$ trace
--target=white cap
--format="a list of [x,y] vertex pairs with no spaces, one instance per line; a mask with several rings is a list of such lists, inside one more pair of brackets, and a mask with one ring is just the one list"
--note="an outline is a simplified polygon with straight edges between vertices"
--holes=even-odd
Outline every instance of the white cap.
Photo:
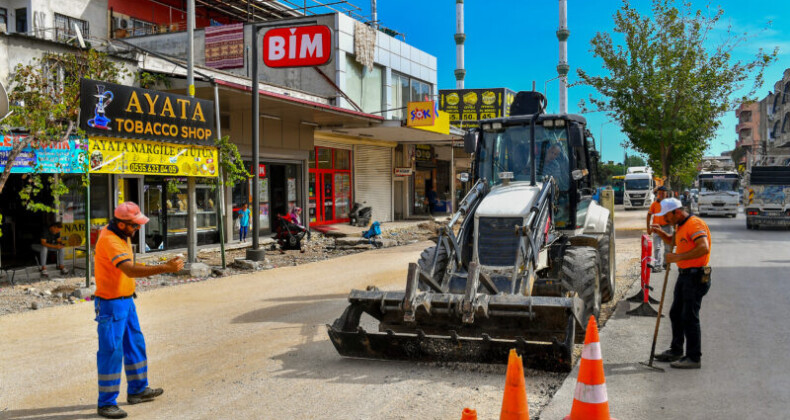
[[654,216],[663,216],[668,213],[674,210],[682,208],[682,204],[681,201],[675,198],[667,198],[660,202],[661,206],[661,210]]

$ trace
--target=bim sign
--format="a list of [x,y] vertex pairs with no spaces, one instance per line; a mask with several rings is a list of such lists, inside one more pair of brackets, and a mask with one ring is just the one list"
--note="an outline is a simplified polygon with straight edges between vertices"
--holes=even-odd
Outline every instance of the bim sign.
[[303,26],[271,29],[264,34],[263,41],[263,60],[265,65],[276,68],[291,67],[318,66],[327,63],[331,57],[332,38],[330,28],[321,24],[311,26]]

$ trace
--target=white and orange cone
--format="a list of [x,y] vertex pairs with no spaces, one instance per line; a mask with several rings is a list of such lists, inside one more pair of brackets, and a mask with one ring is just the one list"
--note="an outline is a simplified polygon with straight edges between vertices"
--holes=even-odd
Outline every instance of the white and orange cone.
[[615,420],[610,417],[600,342],[596,321],[594,317],[590,316],[587,327],[580,365],[571,413],[563,420]]

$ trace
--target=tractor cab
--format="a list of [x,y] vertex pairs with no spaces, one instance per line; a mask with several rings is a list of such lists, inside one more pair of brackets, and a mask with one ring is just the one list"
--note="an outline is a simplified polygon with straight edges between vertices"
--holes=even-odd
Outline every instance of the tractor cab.
[[500,186],[518,183],[535,186],[544,184],[549,177],[553,177],[557,186],[555,208],[555,226],[562,230],[573,230],[581,228],[595,188],[594,179],[596,157],[592,140],[584,117],[570,114],[556,115],[543,113],[545,98],[539,92],[519,92],[511,109],[511,117],[483,120],[479,127],[468,134],[466,141],[468,150],[475,152],[473,171],[474,180],[483,179],[492,190]]

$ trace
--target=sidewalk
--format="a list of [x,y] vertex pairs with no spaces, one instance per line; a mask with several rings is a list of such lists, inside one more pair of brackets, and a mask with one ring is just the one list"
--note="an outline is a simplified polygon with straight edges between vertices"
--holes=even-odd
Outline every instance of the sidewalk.
[[[322,232],[326,228],[325,236],[336,237],[361,236],[368,227],[364,227],[352,226],[346,223],[319,226]],[[380,222],[382,233],[417,227],[421,224],[432,221],[430,219],[423,219],[419,220],[405,220],[389,222]],[[432,220],[439,223],[443,223],[452,215],[443,214],[434,216]],[[315,227],[311,229],[317,230]]]

